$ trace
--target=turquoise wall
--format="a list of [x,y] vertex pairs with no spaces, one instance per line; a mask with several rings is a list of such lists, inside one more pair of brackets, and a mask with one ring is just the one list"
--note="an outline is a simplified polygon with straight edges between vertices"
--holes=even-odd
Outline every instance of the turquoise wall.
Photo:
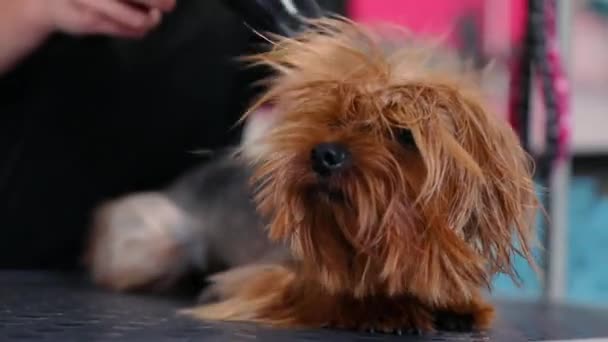
[[[593,177],[573,177],[570,187],[568,237],[567,299],[577,303],[595,305],[608,305],[608,196],[599,192],[600,184],[598,179]],[[523,279],[523,286],[519,289],[507,277],[499,276],[495,281],[494,295],[501,296],[523,298],[532,298],[540,295],[540,284],[536,276],[523,260],[517,259],[516,264],[519,272]]]

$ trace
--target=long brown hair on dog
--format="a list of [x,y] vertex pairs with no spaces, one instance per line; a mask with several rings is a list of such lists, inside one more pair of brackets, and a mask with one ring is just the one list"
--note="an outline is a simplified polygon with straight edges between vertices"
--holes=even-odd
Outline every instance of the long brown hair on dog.
[[[259,212],[269,220],[269,238],[289,244],[295,257],[292,263],[235,270],[216,277],[213,289],[222,294],[220,302],[189,311],[201,319],[257,321],[280,326],[375,328],[386,331],[405,329],[434,330],[438,311],[472,318],[472,327],[485,328],[490,323],[493,310],[481,297],[481,290],[489,288],[494,274],[504,273],[516,278],[511,258],[517,253],[532,261],[533,224],[538,203],[532,178],[531,162],[510,127],[488,109],[477,83],[479,77],[447,52],[418,41],[399,29],[370,29],[343,19],[325,19],[313,22],[310,30],[295,38],[276,37],[269,52],[247,58],[255,65],[270,66],[276,73],[264,83],[269,89],[252,108],[271,102],[278,116],[267,136],[259,142],[262,152],[254,162],[256,172],[252,183]],[[311,167],[310,154],[317,143],[338,142],[348,148],[351,159],[349,168],[321,182]]]

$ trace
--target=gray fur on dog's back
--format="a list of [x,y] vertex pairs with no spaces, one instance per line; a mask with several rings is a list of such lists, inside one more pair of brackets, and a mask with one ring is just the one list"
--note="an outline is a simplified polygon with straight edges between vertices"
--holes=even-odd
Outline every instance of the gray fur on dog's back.
[[214,271],[269,259],[282,258],[287,254],[285,249],[270,242],[264,229],[264,223],[255,210],[248,184],[251,170],[248,164],[238,156],[229,151],[216,157],[212,161],[192,170],[176,181],[166,192],[167,196],[190,216],[194,235],[189,238],[195,239],[197,243],[190,244],[194,264],[204,271]]

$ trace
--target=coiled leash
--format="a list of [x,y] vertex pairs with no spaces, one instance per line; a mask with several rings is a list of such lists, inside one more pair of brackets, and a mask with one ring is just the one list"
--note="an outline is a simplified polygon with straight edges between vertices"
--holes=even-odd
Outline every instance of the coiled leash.
[[[539,184],[549,190],[554,172],[559,163],[563,162],[568,155],[571,130],[570,126],[569,105],[569,82],[564,72],[557,34],[557,0],[529,0],[527,10],[526,33],[520,48],[512,65],[509,101],[510,122],[519,134],[523,146],[528,152],[532,152],[531,136],[530,131],[532,126],[531,115],[531,100],[534,80],[534,76],[538,76],[545,112],[545,119],[544,124],[545,130],[543,151],[535,156],[537,168],[536,177]],[[543,195],[543,205],[549,218],[552,214],[551,190]],[[546,248],[543,260],[543,268],[547,274],[553,271],[549,262],[551,250]],[[549,246],[552,224],[546,219],[543,240],[545,246]]]

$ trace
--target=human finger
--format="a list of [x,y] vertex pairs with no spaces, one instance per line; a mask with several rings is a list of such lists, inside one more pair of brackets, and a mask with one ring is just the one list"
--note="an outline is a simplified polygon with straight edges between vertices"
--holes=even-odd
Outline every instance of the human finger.
[[134,29],[144,29],[154,23],[148,11],[146,11],[132,7],[121,1],[117,0],[77,0],[81,5],[93,10],[99,14],[121,25]]
[[135,4],[144,7],[152,9],[158,9],[164,12],[168,12],[174,9],[176,4],[176,0],[122,0],[128,3]]

